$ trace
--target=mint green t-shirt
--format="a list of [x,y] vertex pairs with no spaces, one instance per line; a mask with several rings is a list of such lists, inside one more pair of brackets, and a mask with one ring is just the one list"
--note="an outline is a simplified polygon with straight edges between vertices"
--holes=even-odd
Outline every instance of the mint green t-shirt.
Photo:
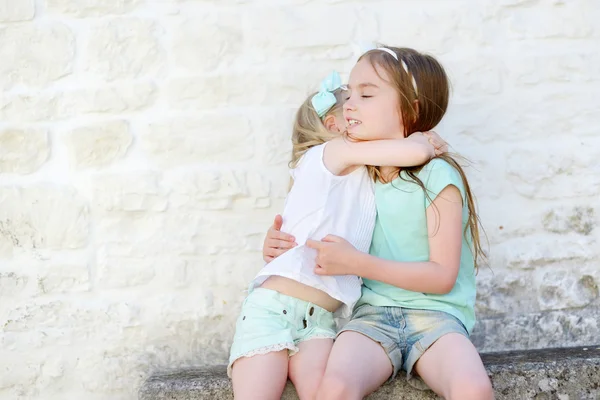
[[[415,183],[398,178],[387,184],[377,183],[375,189],[377,217],[369,254],[385,259],[402,262],[423,262],[429,260],[429,245],[427,228],[426,209],[442,190],[450,185],[457,186],[463,199],[463,234],[468,218],[468,210],[463,182],[458,171],[444,160],[434,159],[422,168],[417,175],[428,191],[429,200],[422,188]],[[448,294],[440,295],[409,291],[377,281],[367,279],[363,280],[362,296],[357,305],[368,304],[375,306],[395,306],[413,309],[433,310],[446,312],[458,318],[470,334],[475,322],[474,306],[476,293],[474,262],[469,231],[467,231],[467,239],[463,236],[459,274],[454,287]],[[403,172],[403,177],[410,180]]]

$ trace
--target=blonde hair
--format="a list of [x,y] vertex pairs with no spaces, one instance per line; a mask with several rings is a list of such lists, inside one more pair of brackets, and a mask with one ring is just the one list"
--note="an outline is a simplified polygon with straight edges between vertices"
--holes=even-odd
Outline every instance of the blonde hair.
[[308,149],[326,142],[338,136],[338,135],[329,131],[325,126],[323,122],[327,116],[336,114],[341,111],[344,101],[342,89],[338,89],[332,93],[336,96],[336,103],[323,117],[319,117],[313,106],[311,101],[316,92],[310,95],[303,103],[298,110],[295,117],[292,134],[292,156],[288,166],[291,168],[296,168],[298,162]]

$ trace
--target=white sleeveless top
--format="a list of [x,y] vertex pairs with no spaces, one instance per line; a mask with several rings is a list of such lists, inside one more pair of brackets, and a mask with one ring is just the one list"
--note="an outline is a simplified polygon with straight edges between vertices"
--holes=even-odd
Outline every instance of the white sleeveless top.
[[316,251],[305,246],[306,239],[320,240],[328,234],[337,235],[347,240],[360,251],[369,252],[375,221],[376,211],[373,180],[369,177],[366,167],[362,166],[345,176],[335,176],[324,166],[323,153],[326,143],[311,148],[304,154],[296,168],[290,171],[294,184],[285,201],[282,231],[295,236],[298,246],[288,251],[264,266],[250,285],[250,290],[262,284],[269,276],[277,275],[289,278],[323,291],[344,304],[335,314],[343,318],[349,317],[355,304],[361,295],[361,279],[354,275],[332,276],[319,276],[314,274]]

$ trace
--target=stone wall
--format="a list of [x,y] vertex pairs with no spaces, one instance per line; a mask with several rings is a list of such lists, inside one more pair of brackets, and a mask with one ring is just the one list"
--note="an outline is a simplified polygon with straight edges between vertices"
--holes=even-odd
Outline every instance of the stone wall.
[[244,287],[261,265],[260,250],[265,229],[282,206],[286,192],[291,118],[296,107],[327,73],[337,68],[346,78],[363,41],[374,41],[416,48],[436,55],[447,68],[453,82],[452,104],[440,130],[457,151],[474,162],[469,171],[490,243],[491,263],[479,273],[478,325],[472,338],[482,351],[582,344],[597,341],[599,328],[600,240],[600,137],[598,128],[600,103],[600,4],[595,0],[405,0],[401,1],[215,0],[0,0],[0,389],[0,399],[133,399],[142,380],[155,370],[225,362]]

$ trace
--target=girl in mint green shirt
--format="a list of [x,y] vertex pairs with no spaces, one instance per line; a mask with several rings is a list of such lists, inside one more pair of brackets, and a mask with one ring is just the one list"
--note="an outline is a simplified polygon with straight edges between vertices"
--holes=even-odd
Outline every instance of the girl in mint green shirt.
[[[450,156],[444,155],[417,169],[374,168],[377,218],[369,254],[361,253],[341,238],[331,235],[306,242],[318,251],[315,273],[323,275],[357,275],[363,278],[362,296],[350,320],[339,332],[328,361],[327,368],[318,392],[318,399],[361,399],[403,370],[409,379],[417,375],[435,392],[447,399],[494,399],[492,386],[477,351],[468,338],[475,322],[474,305],[476,292],[475,273],[481,252],[477,217],[469,185],[462,169]],[[350,75],[348,98],[344,106],[344,117],[348,122],[348,136],[356,140],[368,140],[372,134],[384,137],[384,132],[404,132],[405,137],[417,132],[432,130],[441,120],[448,106],[449,84],[444,68],[434,58],[411,49],[385,47],[369,51],[360,58]],[[294,240],[278,230],[278,220],[268,233],[263,252],[266,260],[284,252]]]

